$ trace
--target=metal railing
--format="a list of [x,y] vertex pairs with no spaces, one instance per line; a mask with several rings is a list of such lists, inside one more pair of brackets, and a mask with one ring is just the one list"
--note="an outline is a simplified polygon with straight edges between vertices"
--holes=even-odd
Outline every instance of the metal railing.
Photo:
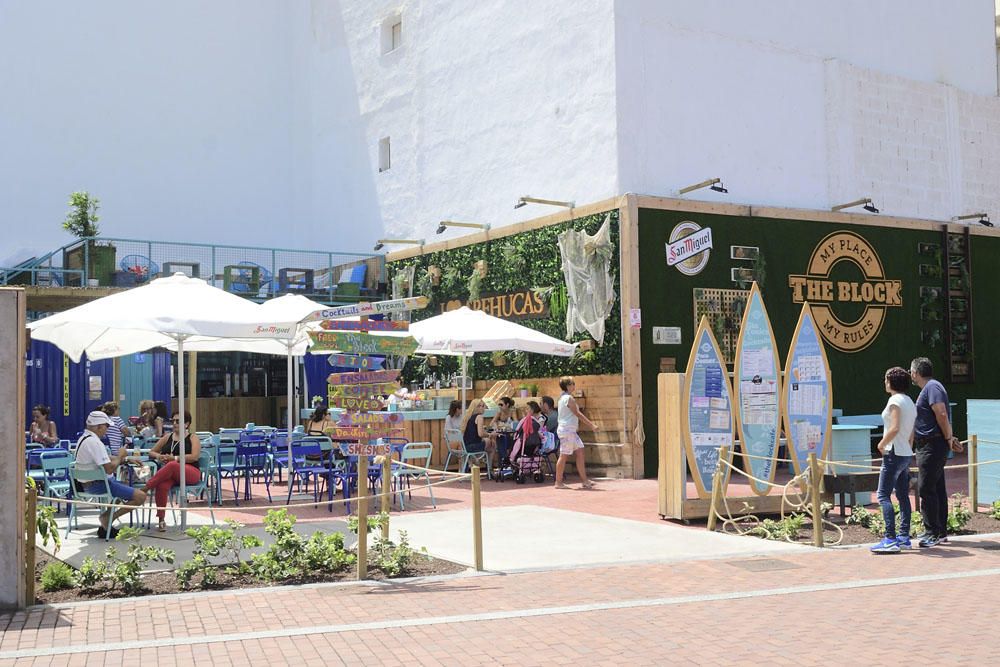
[[256,301],[287,293],[296,293],[330,304],[355,302],[379,297],[380,286],[385,284],[384,256],[376,254],[347,253],[194,243],[180,243],[105,237],[89,237],[80,239],[42,256],[13,267],[0,267],[0,284],[60,286],[103,286],[128,287],[144,284],[151,279],[179,271],[205,280],[211,284]]

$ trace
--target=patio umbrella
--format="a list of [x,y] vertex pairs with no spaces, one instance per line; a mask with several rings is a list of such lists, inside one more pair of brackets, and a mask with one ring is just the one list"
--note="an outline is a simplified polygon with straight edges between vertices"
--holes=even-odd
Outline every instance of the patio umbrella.
[[575,353],[576,343],[568,343],[533,329],[462,306],[463,307],[411,324],[409,333],[419,341],[418,353],[452,355],[461,356],[462,376],[462,402],[465,406],[466,386],[464,380],[467,370],[467,357],[476,352],[491,352],[499,350],[512,350],[568,357]]
[[[211,285],[204,281],[178,273],[170,277],[157,279],[144,286],[107,296],[29,324],[33,338],[53,343],[76,363],[84,353],[95,360],[127,355],[157,347],[173,346],[178,354],[178,393],[181,415],[185,398],[184,363],[184,342],[194,336],[258,340],[294,338],[297,330],[297,319],[263,319],[260,306]],[[185,475],[180,475],[180,496],[182,505],[186,502]],[[183,461],[185,429],[183,418],[180,422],[181,456]],[[186,524],[186,514],[182,514],[182,529]]]

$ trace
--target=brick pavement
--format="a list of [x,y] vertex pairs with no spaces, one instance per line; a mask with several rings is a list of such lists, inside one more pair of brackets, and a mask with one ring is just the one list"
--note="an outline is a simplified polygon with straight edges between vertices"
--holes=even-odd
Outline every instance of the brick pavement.
[[[993,660],[995,634],[990,621],[1000,610],[1000,553],[994,540],[975,538],[932,550],[876,558],[861,549],[808,551],[752,562],[785,569],[751,572],[742,561],[709,560],[500,575],[455,577],[380,584],[326,585],[257,591],[225,592],[46,607],[0,617],[0,665],[123,665],[153,662],[166,665],[209,659],[214,664],[566,664],[582,660],[598,664],[760,664],[815,664],[834,660],[849,663],[889,660],[920,664],[987,664]],[[932,598],[936,617],[962,632],[933,655],[903,652],[921,646],[913,638],[914,622]],[[11,659],[14,651],[54,648],[56,654]]]

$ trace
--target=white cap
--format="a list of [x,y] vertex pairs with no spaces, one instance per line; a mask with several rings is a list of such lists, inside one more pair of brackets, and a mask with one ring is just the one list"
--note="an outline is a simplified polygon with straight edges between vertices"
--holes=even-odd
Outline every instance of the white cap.
[[86,422],[86,426],[98,426],[104,424],[109,426],[113,423],[108,415],[102,411],[94,411],[88,414]]

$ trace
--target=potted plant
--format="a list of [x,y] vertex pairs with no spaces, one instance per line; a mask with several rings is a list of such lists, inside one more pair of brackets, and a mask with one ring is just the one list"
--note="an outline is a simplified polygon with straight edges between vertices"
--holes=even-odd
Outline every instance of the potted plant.
[[314,395],[311,399],[313,409],[314,409],[323,405],[324,399],[323,395]]
[[521,398],[525,398],[529,396],[529,390],[527,385],[521,384],[518,389],[519,391],[519,395]]
[[[98,216],[100,201],[85,191],[78,191],[71,194],[69,202],[71,208],[62,224],[63,228],[85,242],[64,252],[63,267],[67,269],[85,269],[88,279],[97,281],[98,285],[111,285],[115,267],[116,249],[112,244],[100,245],[93,239],[99,235]],[[70,279],[67,284],[73,284]]]
[[491,353],[491,360],[494,366],[500,367],[506,365],[507,361],[505,351],[498,350]]
[[537,384],[531,384],[529,387],[530,395],[533,397],[537,397],[539,389]]
[[430,367],[434,367],[438,366],[438,358],[432,355],[427,357],[427,365]]

